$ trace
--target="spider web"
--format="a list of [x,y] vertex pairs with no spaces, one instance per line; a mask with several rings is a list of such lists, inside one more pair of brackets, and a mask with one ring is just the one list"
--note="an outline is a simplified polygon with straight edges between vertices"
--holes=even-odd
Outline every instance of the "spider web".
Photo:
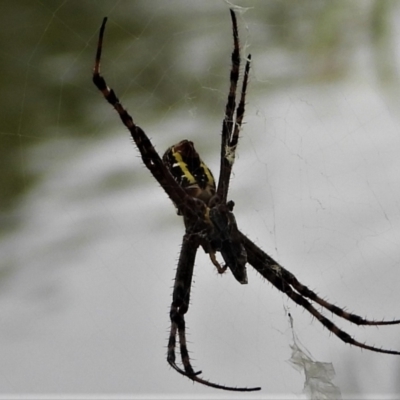
[[[219,135],[227,93],[232,41],[228,7],[225,2],[166,1],[88,1],[81,4],[68,0],[55,1],[7,2],[2,3],[2,122],[0,133],[2,144],[2,212],[0,331],[3,362],[0,367],[1,396],[79,397],[95,394],[105,398],[235,398],[231,393],[215,392],[182,378],[168,368],[165,358],[172,282],[183,228],[167,198],[142,165],[124,127],[90,82],[99,25],[106,14],[109,18],[104,47],[103,72],[137,122],[146,130],[160,152],[183,138],[190,138],[215,175],[218,167]],[[340,3],[276,1],[236,1],[248,11],[239,13],[239,26],[243,52],[251,51],[253,60],[246,115],[230,192],[240,229],[308,286],[339,305],[372,318],[399,318],[398,270],[400,229],[398,86],[398,6],[386,1]],[[399,365],[395,357],[371,354],[346,346],[277,291],[249,270],[249,285],[240,287],[229,275],[218,277],[206,256],[199,254],[196,265],[191,306],[187,318],[189,344],[194,366],[204,371],[204,377],[227,385],[262,386],[263,392],[246,398],[300,398],[305,379],[290,367],[292,333],[287,312],[295,319],[295,334],[315,359],[333,363],[337,375],[336,382],[345,398],[389,397],[400,391],[397,381]],[[362,329],[334,320],[359,340],[399,350],[398,328]]]

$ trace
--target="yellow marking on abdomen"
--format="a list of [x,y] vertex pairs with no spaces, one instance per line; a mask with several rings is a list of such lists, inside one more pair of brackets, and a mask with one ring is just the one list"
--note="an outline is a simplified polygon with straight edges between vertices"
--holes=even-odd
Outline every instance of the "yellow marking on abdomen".
[[179,166],[187,180],[192,184],[196,184],[197,182],[195,178],[191,173],[188,168],[187,164],[184,162],[180,153],[173,150],[173,152],[172,153],[176,161],[178,162]]

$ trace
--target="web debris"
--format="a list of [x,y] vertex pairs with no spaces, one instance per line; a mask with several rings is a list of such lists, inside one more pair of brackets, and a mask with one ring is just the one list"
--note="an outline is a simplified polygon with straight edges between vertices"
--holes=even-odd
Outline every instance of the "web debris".
[[293,344],[291,345],[292,353],[291,357],[288,361],[299,372],[304,371],[305,377],[304,387],[303,391],[310,400],[331,400],[342,399],[340,389],[331,382],[335,376],[335,372],[332,363],[320,362],[313,359],[310,353],[306,354],[306,351],[294,332],[293,325],[293,317],[289,314],[290,321],[293,339]]

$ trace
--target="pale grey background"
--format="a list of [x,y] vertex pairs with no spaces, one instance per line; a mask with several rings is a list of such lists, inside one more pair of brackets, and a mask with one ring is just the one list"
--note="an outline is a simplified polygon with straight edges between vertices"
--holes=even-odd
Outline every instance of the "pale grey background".
[[[228,3],[189,1],[92,1],[79,6],[68,0],[57,2],[4,3],[1,58],[5,69],[3,97],[5,116],[0,133],[5,145],[13,139],[12,182],[18,182],[25,192],[9,199],[14,206],[3,210],[4,232],[1,242],[0,339],[0,392],[6,399],[20,394],[52,397],[56,394],[83,397],[231,398],[235,395],[194,384],[171,370],[165,360],[169,324],[168,315],[173,279],[184,227],[167,198],[143,166],[127,132],[90,81],[99,25],[104,14],[110,16],[104,46],[103,73],[160,152],[183,137],[193,140],[204,159],[217,176],[220,131],[227,91],[232,42]],[[253,60],[245,121],[229,197],[235,200],[237,221],[243,231],[311,288],[340,306],[371,318],[399,318],[400,208],[400,144],[398,112],[399,11],[398,2],[384,1],[322,2],[306,1],[301,5],[288,1],[237,1],[249,10],[238,18],[243,50],[252,52]],[[264,391],[238,398],[294,397],[301,394],[304,378],[288,364],[292,340],[287,311],[293,316],[297,336],[317,360],[332,362],[344,397],[398,397],[399,357],[369,353],[344,344],[249,268],[249,285],[241,286],[228,274],[220,278],[205,255],[199,253],[196,265],[191,307],[187,317],[189,344],[194,366],[202,370],[205,378],[228,385],[261,386]],[[358,328],[337,319],[338,324],[361,341],[400,350],[400,327]]]

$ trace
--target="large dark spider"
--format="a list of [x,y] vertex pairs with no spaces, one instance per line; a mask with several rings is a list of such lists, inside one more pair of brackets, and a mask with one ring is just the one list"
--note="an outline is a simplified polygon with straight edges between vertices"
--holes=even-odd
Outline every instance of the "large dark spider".
[[[344,342],[368,350],[381,353],[400,355],[399,351],[388,350],[361,343],[342,330],[315,308],[313,302],[333,313],[357,325],[382,325],[399,324],[400,320],[384,321],[368,320],[351,313],[326,301],[298,281],[296,277],[258,247],[238,229],[233,212],[234,202],[227,199],[230,177],[245,109],[245,99],[250,67],[250,54],[246,59],[244,74],[238,106],[236,106],[236,91],[239,79],[240,65],[239,38],[236,17],[234,11],[230,10],[233,29],[234,47],[231,58],[230,86],[222,128],[220,171],[217,189],[212,173],[202,161],[190,141],[184,140],[169,148],[161,159],[147,135],[133,120],[121,103],[112,89],[108,87],[104,79],[100,74],[100,65],[103,37],[107,18],[104,18],[100,31],[92,81],[118,113],[123,123],[128,129],[141,154],[142,160],[177,208],[178,214],[183,216],[185,232],[176,273],[170,312],[171,328],[168,344],[167,361],[176,371],[192,380],[214,388],[235,391],[254,391],[262,388],[232,387],[213,383],[200,377],[201,371],[195,372],[192,367],[187,347],[184,315],[188,310],[193,271],[197,250],[201,246],[216,267],[219,273],[224,273],[228,267],[239,283],[247,284],[246,262],[250,265],[274,286],[299,305],[304,308],[324,326]],[[179,338],[180,352],[183,369],[177,365],[175,351],[177,334]],[[221,267],[216,258],[217,251],[221,254],[225,265]]]

